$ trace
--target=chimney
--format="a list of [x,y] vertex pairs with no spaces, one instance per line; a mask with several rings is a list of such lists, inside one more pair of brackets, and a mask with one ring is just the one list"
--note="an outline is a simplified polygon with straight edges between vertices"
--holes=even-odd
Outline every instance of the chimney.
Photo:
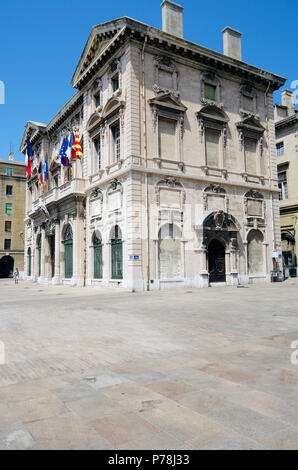
[[183,7],[169,0],[164,0],[161,5],[162,9],[162,30],[165,32],[183,39]]
[[286,90],[282,90],[281,95],[281,101],[283,106],[287,107],[288,112],[288,116],[291,116],[295,114],[295,108],[293,96],[293,92],[290,90],[284,89]]
[[223,36],[223,54],[230,57],[242,61],[241,40],[242,33],[236,30],[229,27],[227,27],[222,30]]
[[11,152],[9,154],[9,160],[12,161],[14,160],[14,154],[15,153]]

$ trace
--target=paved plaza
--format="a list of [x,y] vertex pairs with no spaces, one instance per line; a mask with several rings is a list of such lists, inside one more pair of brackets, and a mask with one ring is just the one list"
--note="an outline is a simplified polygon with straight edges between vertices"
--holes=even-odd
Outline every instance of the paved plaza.
[[42,286],[21,281],[16,288],[10,280],[1,280],[0,285],[0,339],[5,345],[5,364],[0,366],[0,449],[208,449],[298,449],[298,365],[291,365],[291,343],[298,339],[298,281],[291,280],[281,284],[251,285],[245,288],[221,287],[173,292],[131,293],[116,289],[107,290]]

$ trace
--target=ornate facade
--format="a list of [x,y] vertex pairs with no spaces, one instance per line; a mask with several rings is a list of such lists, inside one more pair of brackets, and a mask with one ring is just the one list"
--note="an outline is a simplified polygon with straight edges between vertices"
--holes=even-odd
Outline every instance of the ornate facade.
[[[50,174],[48,185],[44,191],[37,187],[37,168],[27,183],[25,268],[28,278],[42,282],[84,285],[114,285],[138,290],[188,286],[204,287],[216,281],[234,284],[269,280],[273,264],[272,253],[281,251],[279,208],[273,108],[273,91],[283,85],[284,79],[240,61],[230,53],[220,54],[184,40],[181,36],[181,10],[177,10],[179,35],[165,20],[165,30],[161,31],[128,18],[123,18],[94,27],[73,76],[72,83],[77,92],[48,125],[28,121],[20,150],[25,154],[27,135],[31,141],[37,161],[39,155],[49,154]],[[83,145],[84,160],[74,162],[72,171],[61,166],[58,155],[62,137],[74,126],[78,127]],[[172,3],[166,0],[163,4],[165,18]],[[224,33],[227,45],[231,29],[227,28]],[[29,273],[29,261],[33,269]]]

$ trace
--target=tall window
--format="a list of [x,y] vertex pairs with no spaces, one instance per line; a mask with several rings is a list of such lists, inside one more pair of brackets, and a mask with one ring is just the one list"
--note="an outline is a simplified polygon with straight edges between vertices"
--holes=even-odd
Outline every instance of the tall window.
[[159,157],[163,159],[173,160],[177,160],[177,143],[176,128],[177,124],[176,120],[168,119],[160,117],[159,116],[158,123],[159,150]]
[[284,154],[284,142],[280,142],[276,144],[277,157],[278,156],[280,156]]
[[9,239],[5,239],[4,242],[4,250],[10,250],[11,248],[11,240]]
[[205,128],[205,134],[206,156],[206,165],[210,167],[217,168],[219,167],[219,159],[220,137],[220,131]]
[[111,251],[112,275],[112,279],[116,279],[119,280],[123,279],[123,246],[121,229],[116,225],[112,231],[111,238]]
[[204,96],[205,98],[210,100],[215,101],[216,93],[216,87],[213,85],[206,83],[204,85]]
[[112,84],[113,92],[117,91],[119,88],[119,74],[115,75],[112,79]]
[[101,139],[99,138],[95,140],[95,144],[96,160],[97,169],[100,170],[101,168]]
[[10,221],[5,221],[5,232],[10,233],[12,228],[12,222]]
[[94,279],[102,279],[102,242],[101,238],[94,235],[93,240],[93,244],[94,264],[94,271],[93,275]]
[[247,240],[248,244],[247,246],[248,254],[247,252],[248,260],[248,270],[249,274],[261,274],[264,272],[263,251],[263,236],[261,232],[257,230],[251,230],[248,236]]
[[13,194],[13,186],[9,185],[7,185],[6,188],[6,196],[12,196]]
[[12,215],[12,203],[6,203],[6,211],[5,211],[7,215]]
[[120,127],[118,123],[117,125],[112,128],[113,146],[113,154],[114,160],[115,162],[120,160]]
[[11,167],[6,167],[6,176],[13,176],[13,168]]
[[100,107],[101,105],[101,97],[100,92],[94,96],[95,104],[96,108]]
[[248,174],[255,175],[257,174],[257,142],[255,139],[245,138],[244,141],[245,166],[246,171]]
[[288,199],[288,191],[287,176],[287,172],[285,171],[278,173],[278,186],[280,190],[280,197],[279,195],[280,200]]
[[159,236],[159,275],[161,279],[169,279],[180,278],[182,275],[181,243],[181,233],[178,227],[173,224],[166,224],[160,229]]

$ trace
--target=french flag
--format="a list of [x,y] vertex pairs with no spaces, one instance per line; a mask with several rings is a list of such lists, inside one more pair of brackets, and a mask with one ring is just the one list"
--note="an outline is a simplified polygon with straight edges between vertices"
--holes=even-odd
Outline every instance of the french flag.
[[26,171],[28,176],[31,177],[31,163],[34,152],[33,152],[29,137],[27,137],[27,145],[26,154],[25,165]]

